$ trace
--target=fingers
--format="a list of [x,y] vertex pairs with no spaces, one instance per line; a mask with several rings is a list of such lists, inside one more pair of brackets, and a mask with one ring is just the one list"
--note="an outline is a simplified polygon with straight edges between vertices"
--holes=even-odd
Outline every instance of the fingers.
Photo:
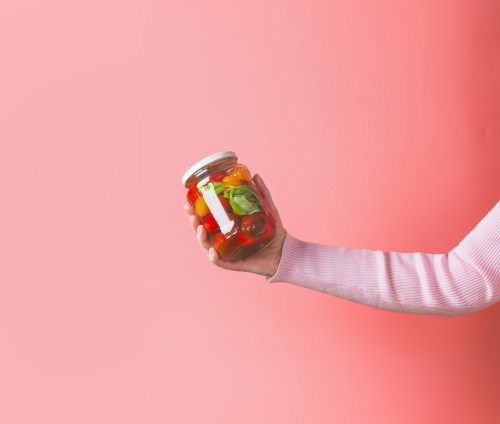
[[210,261],[211,262],[216,263],[219,258],[219,256],[215,248],[211,247],[208,252],[208,257]]
[[197,230],[196,228],[197,239],[199,243],[204,249],[208,251],[209,250],[211,246],[209,241],[208,240],[207,232],[204,226],[202,225],[198,225]]
[[197,228],[200,223],[198,219],[195,215],[192,215],[189,217],[190,221],[190,225],[193,230],[196,231]]
[[241,271],[242,267],[241,265],[241,261],[230,262],[220,259],[219,255],[215,248],[211,247],[208,252],[208,257],[210,262],[211,262],[218,267],[223,269],[235,271]]
[[184,205],[184,209],[189,216],[190,226],[196,233],[197,239],[199,243],[204,249],[208,251],[211,246],[208,240],[208,236],[206,230],[204,226],[200,224],[200,220],[198,218],[194,213],[192,206],[186,203]]
[[281,227],[283,226],[279,213],[275,205],[270,192],[264,182],[262,178],[259,174],[255,174],[253,178],[254,182],[256,183],[257,187],[264,198],[265,201],[268,205],[272,213],[275,218],[277,225]]
[[192,206],[188,203],[185,203],[184,205],[184,209],[187,214],[190,215],[194,215],[194,210]]
[[199,220],[195,214],[193,209],[191,205],[186,203],[185,205],[184,203],[184,209],[189,216],[190,227],[196,232],[198,225],[200,225],[200,221]]

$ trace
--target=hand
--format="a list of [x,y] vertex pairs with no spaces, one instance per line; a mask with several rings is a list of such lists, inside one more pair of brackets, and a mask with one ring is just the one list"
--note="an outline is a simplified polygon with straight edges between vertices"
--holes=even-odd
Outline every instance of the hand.
[[228,270],[248,272],[266,276],[271,276],[276,273],[281,259],[282,249],[286,234],[278,211],[272,199],[271,195],[262,178],[257,174],[252,178],[262,196],[269,207],[276,221],[276,235],[269,244],[247,258],[231,262],[222,260],[219,256],[217,251],[210,245],[205,227],[200,222],[195,214],[191,205],[186,203],[184,207],[190,218],[190,225],[196,233],[199,244],[207,251],[209,260],[217,266]]

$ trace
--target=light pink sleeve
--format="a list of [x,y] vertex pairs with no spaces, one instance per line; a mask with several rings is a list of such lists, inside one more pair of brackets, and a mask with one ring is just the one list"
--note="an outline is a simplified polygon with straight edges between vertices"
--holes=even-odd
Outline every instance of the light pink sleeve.
[[287,232],[283,247],[282,257],[276,274],[265,279],[269,282],[287,282],[319,291],[348,300],[382,309],[399,312],[440,315],[460,315],[483,309],[500,300],[500,201],[463,240],[447,254],[410,253],[388,252],[376,250],[352,249],[306,242],[297,239]]

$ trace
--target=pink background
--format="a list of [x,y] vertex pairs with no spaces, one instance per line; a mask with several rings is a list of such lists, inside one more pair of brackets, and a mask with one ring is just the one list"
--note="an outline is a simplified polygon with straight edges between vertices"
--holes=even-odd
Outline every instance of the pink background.
[[179,180],[186,168],[205,155],[224,149],[236,150],[244,164],[267,180],[288,231],[301,239],[350,247],[405,251],[444,252],[455,246],[498,201],[499,175],[500,2],[484,0],[191,1],[97,0],[84,1],[2,0],[0,7],[0,194],[0,422],[8,424],[213,423],[500,423],[500,304],[470,316],[452,318],[396,314],[373,309],[288,284],[267,284],[260,276],[224,271],[211,265],[195,239],[182,208],[185,192]]

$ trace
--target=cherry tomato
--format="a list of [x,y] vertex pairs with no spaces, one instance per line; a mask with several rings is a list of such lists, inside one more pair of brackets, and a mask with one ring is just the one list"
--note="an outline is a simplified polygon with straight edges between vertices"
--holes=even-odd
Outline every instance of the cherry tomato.
[[206,216],[203,222],[203,224],[209,234],[213,234],[216,233],[220,229],[219,225],[215,219],[214,216],[210,214],[211,215]]
[[222,171],[220,172],[219,172],[210,176],[209,181],[214,182],[221,182],[226,175],[226,172]]
[[236,167],[231,170],[230,173],[231,176],[234,176],[241,180],[251,180],[251,177],[248,171],[245,167],[239,166],[241,167]]
[[264,232],[266,227],[269,223],[269,220],[267,216],[261,212],[260,212],[244,216],[241,220],[240,228],[243,235],[247,237],[254,238],[260,235]]
[[229,212],[231,208],[230,209],[230,204],[228,199],[224,197],[222,193],[218,195],[219,200],[222,206],[226,212]]
[[253,239],[244,234],[243,234],[241,230],[239,230],[236,234],[236,240],[239,245],[242,246],[249,244],[253,243]]
[[230,187],[234,186],[238,186],[241,185],[241,179],[239,176],[229,175],[222,179],[222,183],[226,186]]
[[196,201],[201,195],[196,185],[196,183],[193,183],[193,184],[189,190],[188,189],[187,198],[194,206],[194,204]]
[[233,240],[231,239],[227,239],[223,234],[219,232],[213,237],[213,240],[212,244],[213,246],[221,256],[222,257],[226,256],[231,249],[233,245]]
[[198,216],[202,218],[209,214],[211,212],[210,211],[203,197],[200,196],[195,202],[194,207],[195,211]]

